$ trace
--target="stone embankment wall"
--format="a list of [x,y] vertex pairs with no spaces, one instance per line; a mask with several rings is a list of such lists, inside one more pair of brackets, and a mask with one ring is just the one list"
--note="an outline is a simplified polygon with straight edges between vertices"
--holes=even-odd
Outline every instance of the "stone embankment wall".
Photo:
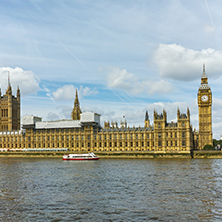
[[219,159],[222,158],[222,151],[207,151],[204,150],[200,151],[193,151],[193,158],[215,158]]
[[[144,159],[165,158],[192,158],[196,159],[201,158],[222,158],[222,152],[220,151],[193,151],[190,153],[149,153],[143,152],[145,153],[134,152],[130,153],[118,152],[111,152],[107,153],[103,152],[100,152],[94,153],[102,159]],[[62,156],[66,153],[62,152],[0,152],[0,157],[17,157],[38,158],[62,158]]]
[[[190,154],[188,153],[181,154],[177,153],[140,153],[134,152],[130,153],[118,152],[108,152],[110,153],[102,152],[96,152],[98,153],[94,153],[102,159],[109,159],[107,158],[114,159],[144,159],[163,158],[191,158]],[[0,157],[27,157],[31,158],[38,157],[45,157],[62,158],[62,156],[66,153],[62,152],[0,152]]]

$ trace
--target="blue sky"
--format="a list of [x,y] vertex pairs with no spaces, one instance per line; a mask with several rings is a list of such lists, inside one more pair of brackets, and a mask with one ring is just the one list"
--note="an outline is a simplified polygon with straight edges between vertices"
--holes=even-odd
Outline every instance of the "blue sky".
[[13,90],[20,86],[22,97],[22,115],[30,114],[43,117],[43,120],[69,119],[74,101],[75,89],[78,89],[82,111],[93,111],[101,114],[101,124],[105,120],[120,122],[123,116],[125,116],[129,126],[143,126],[145,113],[147,109],[152,123],[154,108],[160,113],[165,108],[168,114],[168,122],[176,120],[177,107],[184,113],[189,106],[191,113],[191,124],[198,130],[198,109],[196,99],[204,62],[206,66],[206,70],[213,95],[213,128],[214,138],[220,139],[222,124],[221,118],[222,100],[221,86],[222,80],[222,37],[221,14],[222,2],[218,0],[211,1],[205,0],[187,1],[171,0],[140,0],[136,1],[114,0],[93,1],[85,0],[2,0],[0,6],[1,33],[0,38],[0,72],[2,93],[5,93],[7,85],[7,74],[9,69]]

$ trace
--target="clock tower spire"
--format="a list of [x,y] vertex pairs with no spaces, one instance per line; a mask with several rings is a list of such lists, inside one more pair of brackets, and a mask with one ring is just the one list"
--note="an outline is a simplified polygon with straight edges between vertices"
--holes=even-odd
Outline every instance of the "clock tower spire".
[[205,71],[205,64],[203,64],[203,72],[201,78],[201,84],[198,91],[198,100],[199,120],[199,136],[198,149],[203,149],[205,145],[213,145],[212,134],[212,93],[209,85],[208,84],[208,78]]

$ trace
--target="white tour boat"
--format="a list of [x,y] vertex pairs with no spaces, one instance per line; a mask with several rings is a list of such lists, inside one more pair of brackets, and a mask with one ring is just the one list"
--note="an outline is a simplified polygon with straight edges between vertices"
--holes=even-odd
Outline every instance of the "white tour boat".
[[63,160],[97,160],[100,158],[98,157],[92,152],[91,153],[85,154],[66,154],[63,156]]

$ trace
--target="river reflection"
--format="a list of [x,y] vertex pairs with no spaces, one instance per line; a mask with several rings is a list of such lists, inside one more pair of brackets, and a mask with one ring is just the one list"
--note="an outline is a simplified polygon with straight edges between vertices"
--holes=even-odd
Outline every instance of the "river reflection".
[[132,160],[101,160],[92,162],[88,161],[84,162],[68,162],[57,159],[39,159],[17,158],[0,158],[0,198],[1,202],[0,215],[0,221],[221,221],[222,215],[222,194],[221,190],[222,180],[222,160],[212,159],[178,159]]

